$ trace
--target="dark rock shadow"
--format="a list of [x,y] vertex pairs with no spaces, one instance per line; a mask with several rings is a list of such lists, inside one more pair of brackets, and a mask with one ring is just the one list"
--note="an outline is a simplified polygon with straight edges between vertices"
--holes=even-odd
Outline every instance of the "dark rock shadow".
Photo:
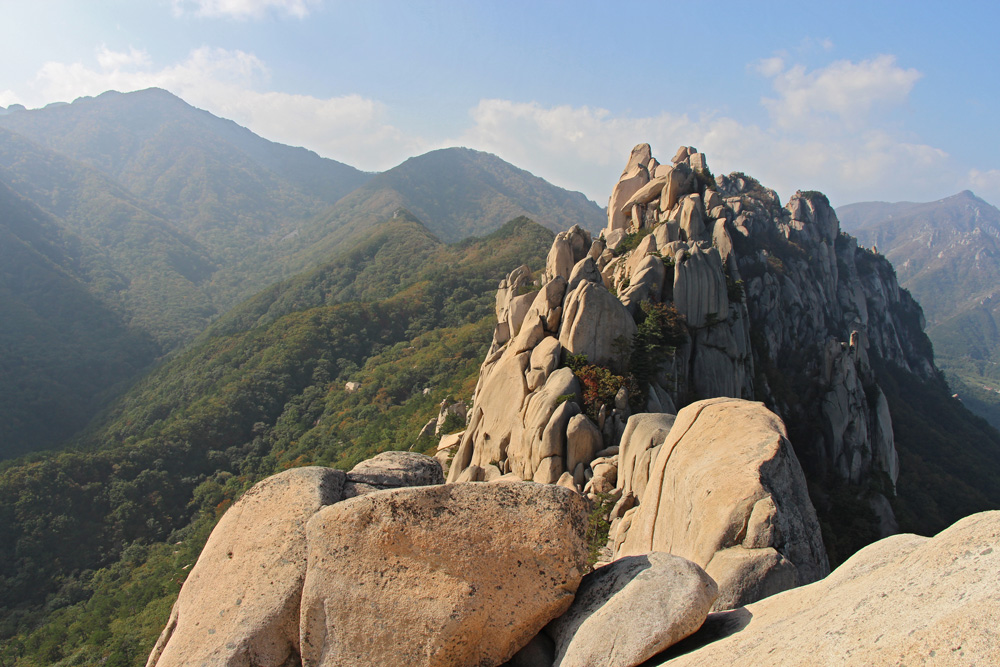
[[640,667],[652,667],[660,665],[669,660],[691,652],[742,631],[751,622],[753,615],[744,606],[737,609],[709,614],[704,623],[699,630],[643,663]]

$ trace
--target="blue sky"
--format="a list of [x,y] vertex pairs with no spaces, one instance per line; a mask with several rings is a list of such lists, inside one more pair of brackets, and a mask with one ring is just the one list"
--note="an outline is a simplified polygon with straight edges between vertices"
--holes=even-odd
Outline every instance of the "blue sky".
[[1000,13],[996,3],[869,2],[467,2],[292,0],[37,0],[3,4],[0,25],[0,107],[18,103],[33,107],[112,90],[164,87],[196,106],[245,125],[266,138],[307,148],[366,170],[381,170],[428,150],[457,144],[490,151],[563,187],[580,190],[603,206],[634,144],[646,141],[663,161],[682,143],[703,150],[714,172],[746,171],[786,197],[797,189],[824,190],[836,206],[865,199],[931,201],[967,188],[994,203],[1000,203],[1000,136],[996,110],[1000,101],[1000,48],[995,37]]

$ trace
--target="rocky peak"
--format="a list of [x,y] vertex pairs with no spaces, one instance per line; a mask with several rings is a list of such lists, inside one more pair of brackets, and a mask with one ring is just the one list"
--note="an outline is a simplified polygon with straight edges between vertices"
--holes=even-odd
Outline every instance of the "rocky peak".
[[[547,483],[562,481],[588,493],[606,482],[595,478],[599,451],[619,447],[633,413],[670,412],[699,399],[725,397],[760,400],[784,419],[792,442],[808,476],[818,481],[830,476],[892,494],[899,467],[888,404],[872,370],[872,354],[926,378],[935,373],[919,307],[898,284],[890,263],[843,233],[827,198],[819,192],[798,192],[783,206],[777,194],[744,173],[713,177],[705,154],[685,145],[661,164],[646,143],[632,150],[610,198],[607,226],[596,240],[578,226],[556,236],[543,271],[518,267],[501,283],[497,298],[498,323],[491,351],[483,365],[469,419],[448,478],[455,482],[469,466]],[[874,492],[868,501],[885,510],[885,498]]]

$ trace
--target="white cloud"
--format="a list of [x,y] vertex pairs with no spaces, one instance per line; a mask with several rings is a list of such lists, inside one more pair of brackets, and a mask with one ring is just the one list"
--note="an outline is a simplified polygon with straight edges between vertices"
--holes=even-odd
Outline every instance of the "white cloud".
[[306,17],[310,12],[312,7],[320,4],[320,0],[172,0],[173,8],[176,15],[192,14],[199,17],[214,18],[258,19],[262,17],[269,11],[277,11],[300,19]]
[[7,107],[13,104],[21,104],[21,97],[13,91],[9,90],[0,90],[0,107]]
[[367,170],[379,170],[391,167],[425,146],[419,139],[406,136],[386,121],[387,109],[380,102],[355,95],[321,98],[266,90],[269,76],[267,65],[252,53],[203,47],[192,51],[184,61],[158,69],[151,67],[148,55],[133,49],[126,53],[115,53],[102,46],[97,53],[99,69],[80,63],[46,63],[34,81],[39,104],[54,100],[70,101],[81,96],[93,96],[108,90],[130,91],[153,87],[168,89],[193,105],[234,121],[271,140],[309,148],[321,154]]
[[114,70],[133,67],[145,67],[151,65],[151,60],[147,52],[130,47],[128,52],[115,52],[102,45],[98,50],[96,55],[98,63],[102,69],[109,70]]
[[624,164],[622,154],[626,156],[633,145],[662,136],[682,137],[693,134],[694,123],[686,116],[665,113],[655,117],[641,118],[615,117],[610,111],[598,108],[561,106],[544,107],[536,103],[520,103],[507,100],[483,100],[471,111],[472,127],[447,143],[464,145],[491,152],[560,186],[580,190],[603,205]]
[[760,62],[757,67],[759,72],[771,79],[777,98],[765,98],[761,101],[769,111],[776,125],[785,129],[814,132],[830,130],[830,120],[838,120],[852,130],[864,126],[874,108],[899,104],[905,101],[917,80],[923,75],[915,69],[905,69],[897,66],[895,56],[881,55],[872,59],[859,62],[837,61],[824,68],[810,72],[802,65],[787,66],[778,58],[771,58]]
[[985,171],[981,171],[977,169],[971,169],[968,174],[968,180],[972,190],[978,195],[993,202],[1000,202],[1000,169],[992,169]]
[[780,57],[777,56],[764,59],[754,64],[754,69],[767,78],[775,77],[783,71],[784,67],[784,59]]
[[844,132],[835,136],[805,137],[776,128],[764,128],[729,117],[708,114],[698,117],[665,113],[651,117],[620,117],[604,109],[585,107],[544,107],[535,103],[519,103],[506,100],[482,100],[472,113],[473,125],[454,142],[490,151],[559,185],[580,190],[603,206],[635,143],[648,142],[659,160],[668,161],[679,145],[692,145],[707,154],[711,168],[716,174],[740,170],[755,176],[786,198],[797,189],[816,189],[826,192],[837,205],[867,199],[910,199],[916,191],[936,197],[953,193],[964,180],[946,153],[930,146],[899,141],[886,132],[872,129],[859,132]]
[[649,141],[659,159],[668,160],[678,145],[694,145],[707,154],[714,172],[746,171],[786,198],[797,189],[817,189],[826,192],[837,205],[865,199],[904,199],[933,198],[949,195],[969,182],[969,177],[942,149],[901,138],[882,127],[872,110],[904,102],[921,73],[898,66],[891,55],[858,62],[838,61],[814,71],[787,62],[788,55],[780,55],[757,62],[751,67],[771,79],[778,98],[761,101],[771,112],[771,125],[762,126],[707,110],[699,115],[665,113],[648,117],[628,117],[595,107],[543,106],[536,103],[492,99],[481,101],[471,114],[473,125],[456,139],[460,144],[491,151],[560,185],[581,190],[603,205],[634,144]]

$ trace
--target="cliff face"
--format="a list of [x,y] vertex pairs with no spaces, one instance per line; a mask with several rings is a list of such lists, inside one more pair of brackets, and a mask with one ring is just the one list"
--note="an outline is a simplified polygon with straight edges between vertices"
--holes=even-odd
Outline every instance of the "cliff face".
[[582,490],[596,490],[593,461],[602,449],[617,447],[632,412],[673,412],[695,400],[716,397],[757,399],[781,416],[808,478],[819,484],[853,483],[881,520],[881,531],[892,532],[895,522],[885,496],[894,493],[899,464],[888,405],[871,366],[873,355],[927,379],[936,373],[919,306],[898,284],[890,263],[840,231],[838,219],[824,194],[800,191],[783,207],[775,193],[743,173],[713,178],[704,154],[683,146],[669,163],[660,164],[644,143],[634,149],[609,202],[608,226],[596,240],[578,226],[556,237],[543,272],[534,276],[528,267],[519,267],[501,284],[497,298],[498,324],[491,352],[485,360],[466,432],[457,448],[449,480],[455,481],[471,466],[478,468],[465,476],[511,473],[540,482],[573,484]]
[[782,208],[775,195],[741,174],[717,179],[731,217],[724,223],[734,234],[736,265],[746,293],[755,362],[759,369],[755,393],[786,420],[802,464],[816,476],[832,474],[859,485],[881,477],[880,489],[892,492],[899,472],[888,405],[871,367],[870,356],[875,355],[927,380],[935,375],[931,347],[923,331],[923,316],[918,304],[899,286],[892,266],[884,257],[858,246],[856,240],[841,231],[835,214],[823,194],[799,192]]

